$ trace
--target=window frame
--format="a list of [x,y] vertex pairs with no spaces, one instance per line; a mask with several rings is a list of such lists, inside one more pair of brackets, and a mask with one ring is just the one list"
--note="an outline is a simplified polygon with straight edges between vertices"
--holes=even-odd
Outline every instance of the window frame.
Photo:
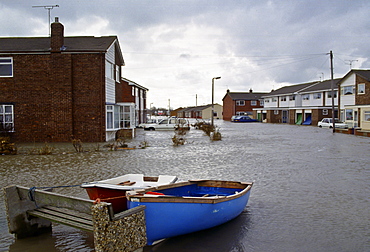
[[236,106],[245,106],[245,100],[236,100]]
[[[6,104],[0,104],[0,132],[14,132],[14,105]],[[10,112],[6,110],[8,109],[5,108],[10,108]]]
[[[3,66],[10,65],[10,71],[11,71],[10,75],[1,75],[1,71],[0,74],[0,78],[10,78],[14,76],[14,68],[13,63],[14,65],[13,58],[14,57],[0,57],[0,67]],[[10,60],[10,62],[2,62],[2,60]]]
[[321,93],[314,93],[313,95],[313,99],[321,99]]
[[365,83],[359,83],[357,86],[357,93],[358,95],[362,95],[365,94]]
[[327,93],[327,98],[332,98],[332,93],[334,92],[334,98],[337,98],[337,91],[329,91]]
[[366,111],[368,110],[364,111],[364,121],[369,122],[370,122],[370,111]]
[[342,94],[345,95],[354,95],[355,93],[355,86],[353,85],[349,86],[343,86],[342,89]]
[[302,96],[302,100],[308,100],[306,101],[310,100],[310,94],[305,94],[303,95]]

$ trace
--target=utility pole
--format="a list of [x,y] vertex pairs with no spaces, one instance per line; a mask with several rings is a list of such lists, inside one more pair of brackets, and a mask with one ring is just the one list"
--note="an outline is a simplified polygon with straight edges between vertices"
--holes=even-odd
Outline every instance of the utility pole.
[[[334,103],[334,85],[333,68],[333,54],[331,50],[330,53],[330,60],[331,76],[331,81],[332,103],[332,115],[333,129],[333,133],[335,133],[335,113],[334,108],[335,110]],[[339,98],[339,91],[338,93],[338,100]]]
[[32,6],[32,8],[39,8],[41,7],[47,10],[48,10],[48,16],[49,32],[49,36],[51,36],[51,32],[50,23],[51,23],[50,12],[54,7],[59,7],[59,5],[46,5],[42,6]]

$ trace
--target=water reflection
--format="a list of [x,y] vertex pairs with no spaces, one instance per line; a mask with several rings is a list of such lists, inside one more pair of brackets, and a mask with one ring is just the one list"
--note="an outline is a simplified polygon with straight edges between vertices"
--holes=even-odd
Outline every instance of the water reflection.
[[[212,142],[201,131],[191,130],[186,136],[188,143],[184,146],[173,147],[171,139],[173,132],[150,132],[138,131],[138,137],[128,144],[137,146],[143,141],[148,141],[149,147],[145,149],[118,151],[110,151],[100,145],[100,151],[95,151],[97,144],[84,144],[85,153],[76,153],[71,143],[53,144],[55,154],[47,156],[29,155],[29,149],[36,145],[21,145],[22,155],[12,156],[0,156],[0,187],[15,184],[31,187],[35,186],[78,185],[84,182],[108,178],[128,173],[143,173],[147,175],[170,174],[176,175],[182,180],[203,178],[248,181],[255,181],[247,208],[243,214],[234,220],[222,226],[196,233],[170,239],[153,247],[145,248],[149,251],[250,251],[370,251],[368,227],[370,223],[368,210],[370,203],[369,167],[370,138],[339,134],[333,134],[330,130],[291,125],[253,124],[235,124],[217,121],[223,137],[222,141]],[[71,228],[58,225],[54,226],[52,235],[15,241],[12,235],[8,234],[3,195],[0,195],[0,251],[39,251],[45,248],[49,251],[93,251],[93,239],[90,234]],[[87,198],[86,192],[78,187],[56,189],[62,193]]]

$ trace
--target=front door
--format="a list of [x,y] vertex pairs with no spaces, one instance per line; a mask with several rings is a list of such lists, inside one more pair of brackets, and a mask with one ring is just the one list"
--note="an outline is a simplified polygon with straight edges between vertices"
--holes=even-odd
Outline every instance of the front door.
[[282,123],[287,123],[288,121],[288,111],[284,110],[282,112]]

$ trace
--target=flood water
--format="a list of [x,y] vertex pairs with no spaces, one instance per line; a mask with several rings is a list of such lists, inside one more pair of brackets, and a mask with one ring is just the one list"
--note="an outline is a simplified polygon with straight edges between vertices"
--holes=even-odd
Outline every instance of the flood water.
[[[190,251],[206,252],[281,251],[370,251],[370,138],[337,133],[333,134],[331,130],[307,126],[253,123],[237,124],[216,120],[222,134],[222,141],[212,142],[200,131],[193,129],[185,135],[188,142],[185,146],[173,147],[171,138],[175,133],[158,131],[148,132],[138,129],[138,135],[129,145],[138,145],[145,140],[150,146],[144,149],[109,151],[100,144],[83,144],[85,153],[76,153],[71,143],[59,144],[50,144],[55,148],[52,155],[35,155],[30,152],[44,145],[20,145],[19,156],[0,156],[0,187],[15,184],[29,187],[36,186],[79,185],[84,182],[109,178],[127,173],[143,173],[147,175],[169,174],[178,176],[180,180],[197,179],[201,178],[246,181],[255,181],[248,205],[239,217],[223,225],[208,230],[169,239],[153,247],[146,247],[145,251],[185,252]],[[61,225],[53,225],[53,233],[40,236],[16,240],[8,231],[3,194],[0,198],[0,251],[94,251],[92,234]],[[86,192],[78,187],[56,189],[56,192],[87,198]]]

